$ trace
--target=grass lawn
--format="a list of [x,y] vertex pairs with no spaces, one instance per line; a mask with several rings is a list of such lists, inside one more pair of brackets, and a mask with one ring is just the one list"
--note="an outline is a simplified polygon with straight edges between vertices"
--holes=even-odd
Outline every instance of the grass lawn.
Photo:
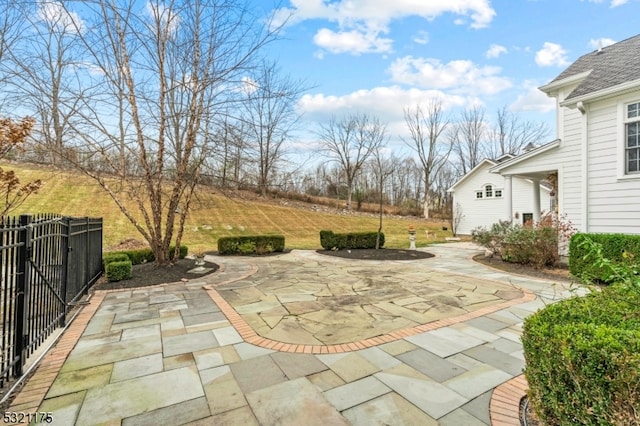
[[[227,196],[214,188],[201,187],[186,222],[183,243],[189,246],[190,251],[197,249],[209,250],[217,248],[217,239],[224,236],[263,234],[284,234],[287,249],[320,249],[319,231],[324,229],[340,232],[376,231],[378,227],[378,218],[372,215],[342,214],[338,211],[332,212],[313,211],[310,206],[292,207],[268,200],[245,200],[241,198]],[[104,246],[108,247],[129,238],[144,239],[108,195],[90,178],[75,172],[57,170],[22,164],[2,165],[14,170],[23,183],[36,179],[42,179],[43,185],[39,193],[30,197],[13,215],[25,213],[55,213],[78,217],[102,217],[104,221]],[[415,218],[403,218],[394,216],[383,218],[383,229],[386,239],[385,248],[409,248],[408,228],[411,223],[416,229],[416,244],[419,248],[435,241],[441,242],[452,233],[441,229],[449,223]],[[126,202],[136,217],[141,217],[133,202]],[[427,238],[426,230],[435,233],[436,237]]]

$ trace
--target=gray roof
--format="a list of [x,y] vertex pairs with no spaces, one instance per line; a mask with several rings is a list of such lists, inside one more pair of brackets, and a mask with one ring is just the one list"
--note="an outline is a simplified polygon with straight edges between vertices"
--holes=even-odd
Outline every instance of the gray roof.
[[565,100],[567,100],[609,88],[628,82],[640,79],[640,34],[633,37],[584,55],[578,59],[550,83],[550,84],[587,71],[592,71]]

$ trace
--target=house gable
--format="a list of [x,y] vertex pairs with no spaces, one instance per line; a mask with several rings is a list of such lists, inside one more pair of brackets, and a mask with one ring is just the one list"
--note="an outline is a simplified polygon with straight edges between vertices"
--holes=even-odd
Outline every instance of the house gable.
[[581,101],[586,101],[594,97],[611,95],[611,93],[623,91],[631,87],[636,87],[640,85],[640,68],[637,62],[640,57],[640,34],[627,39],[584,55],[579,58],[564,71],[548,84],[539,88],[550,96],[555,96],[559,87],[564,87],[578,83],[561,101],[567,106],[574,105]]

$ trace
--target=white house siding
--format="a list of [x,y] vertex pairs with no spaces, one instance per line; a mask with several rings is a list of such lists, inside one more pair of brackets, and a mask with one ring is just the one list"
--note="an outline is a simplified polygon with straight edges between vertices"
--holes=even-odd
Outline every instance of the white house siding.
[[[476,199],[476,192],[483,189],[485,185],[490,184],[496,189],[504,190],[504,178],[500,175],[488,171],[495,164],[485,163],[470,174],[453,190],[453,202],[454,208],[459,208],[463,215],[456,229],[457,234],[470,235],[475,227],[489,227],[500,220],[506,219],[506,194],[499,198],[488,198]],[[520,213],[520,222],[524,213],[532,213],[533,197],[532,182],[516,178],[512,180],[513,210]],[[540,199],[542,210],[548,210],[550,205],[549,192],[543,188]]]
[[589,104],[587,113],[588,121],[588,182],[589,192],[587,213],[589,225],[587,231],[592,232],[617,232],[635,234],[640,234],[640,176],[633,178],[619,178],[624,167],[623,143],[623,125],[619,112],[624,113],[623,106],[627,103],[640,101],[640,90],[621,97],[609,99]]
[[[524,175],[542,172],[558,171],[558,212],[565,215],[577,229],[582,230],[582,167],[581,154],[583,122],[581,113],[577,110],[564,107],[560,107],[561,120],[564,124],[560,127],[558,137],[562,141],[558,147],[539,154],[524,161],[504,168],[499,172],[504,175]],[[541,199],[541,207],[548,206]]]

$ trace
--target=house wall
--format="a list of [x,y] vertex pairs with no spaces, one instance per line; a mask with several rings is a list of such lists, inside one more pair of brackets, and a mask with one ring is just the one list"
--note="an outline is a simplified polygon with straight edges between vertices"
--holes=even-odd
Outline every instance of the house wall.
[[588,232],[619,233],[640,234],[640,175],[624,175],[624,119],[626,112],[625,107],[627,103],[640,101],[640,89],[634,92],[589,104],[586,115],[587,119],[588,149],[587,157],[588,165],[587,179],[589,191],[587,202]]
[[[453,191],[453,204],[455,209],[463,214],[456,228],[457,233],[463,235],[470,235],[473,229],[481,226],[488,228],[493,224],[506,219],[506,205],[505,194],[500,198],[488,198],[476,199],[476,192],[482,189],[487,184],[491,184],[496,189],[504,189],[504,179],[501,175],[489,172],[491,163],[480,167]],[[514,178],[512,182],[513,210],[521,216],[513,221],[522,221],[522,213],[533,213],[533,185],[529,180]],[[550,206],[549,191],[543,188],[540,197],[541,208],[548,211]]]
[[[583,230],[582,194],[583,186],[582,144],[585,125],[582,114],[578,110],[559,106],[566,96],[574,87],[570,87],[557,93],[558,137],[561,141],[558,147],[514,165],[501,170],[501,174],[521,174],[558,171],[558,212],[565,215],[577,229]],[[541,199],[541,207],[547,205]]]

